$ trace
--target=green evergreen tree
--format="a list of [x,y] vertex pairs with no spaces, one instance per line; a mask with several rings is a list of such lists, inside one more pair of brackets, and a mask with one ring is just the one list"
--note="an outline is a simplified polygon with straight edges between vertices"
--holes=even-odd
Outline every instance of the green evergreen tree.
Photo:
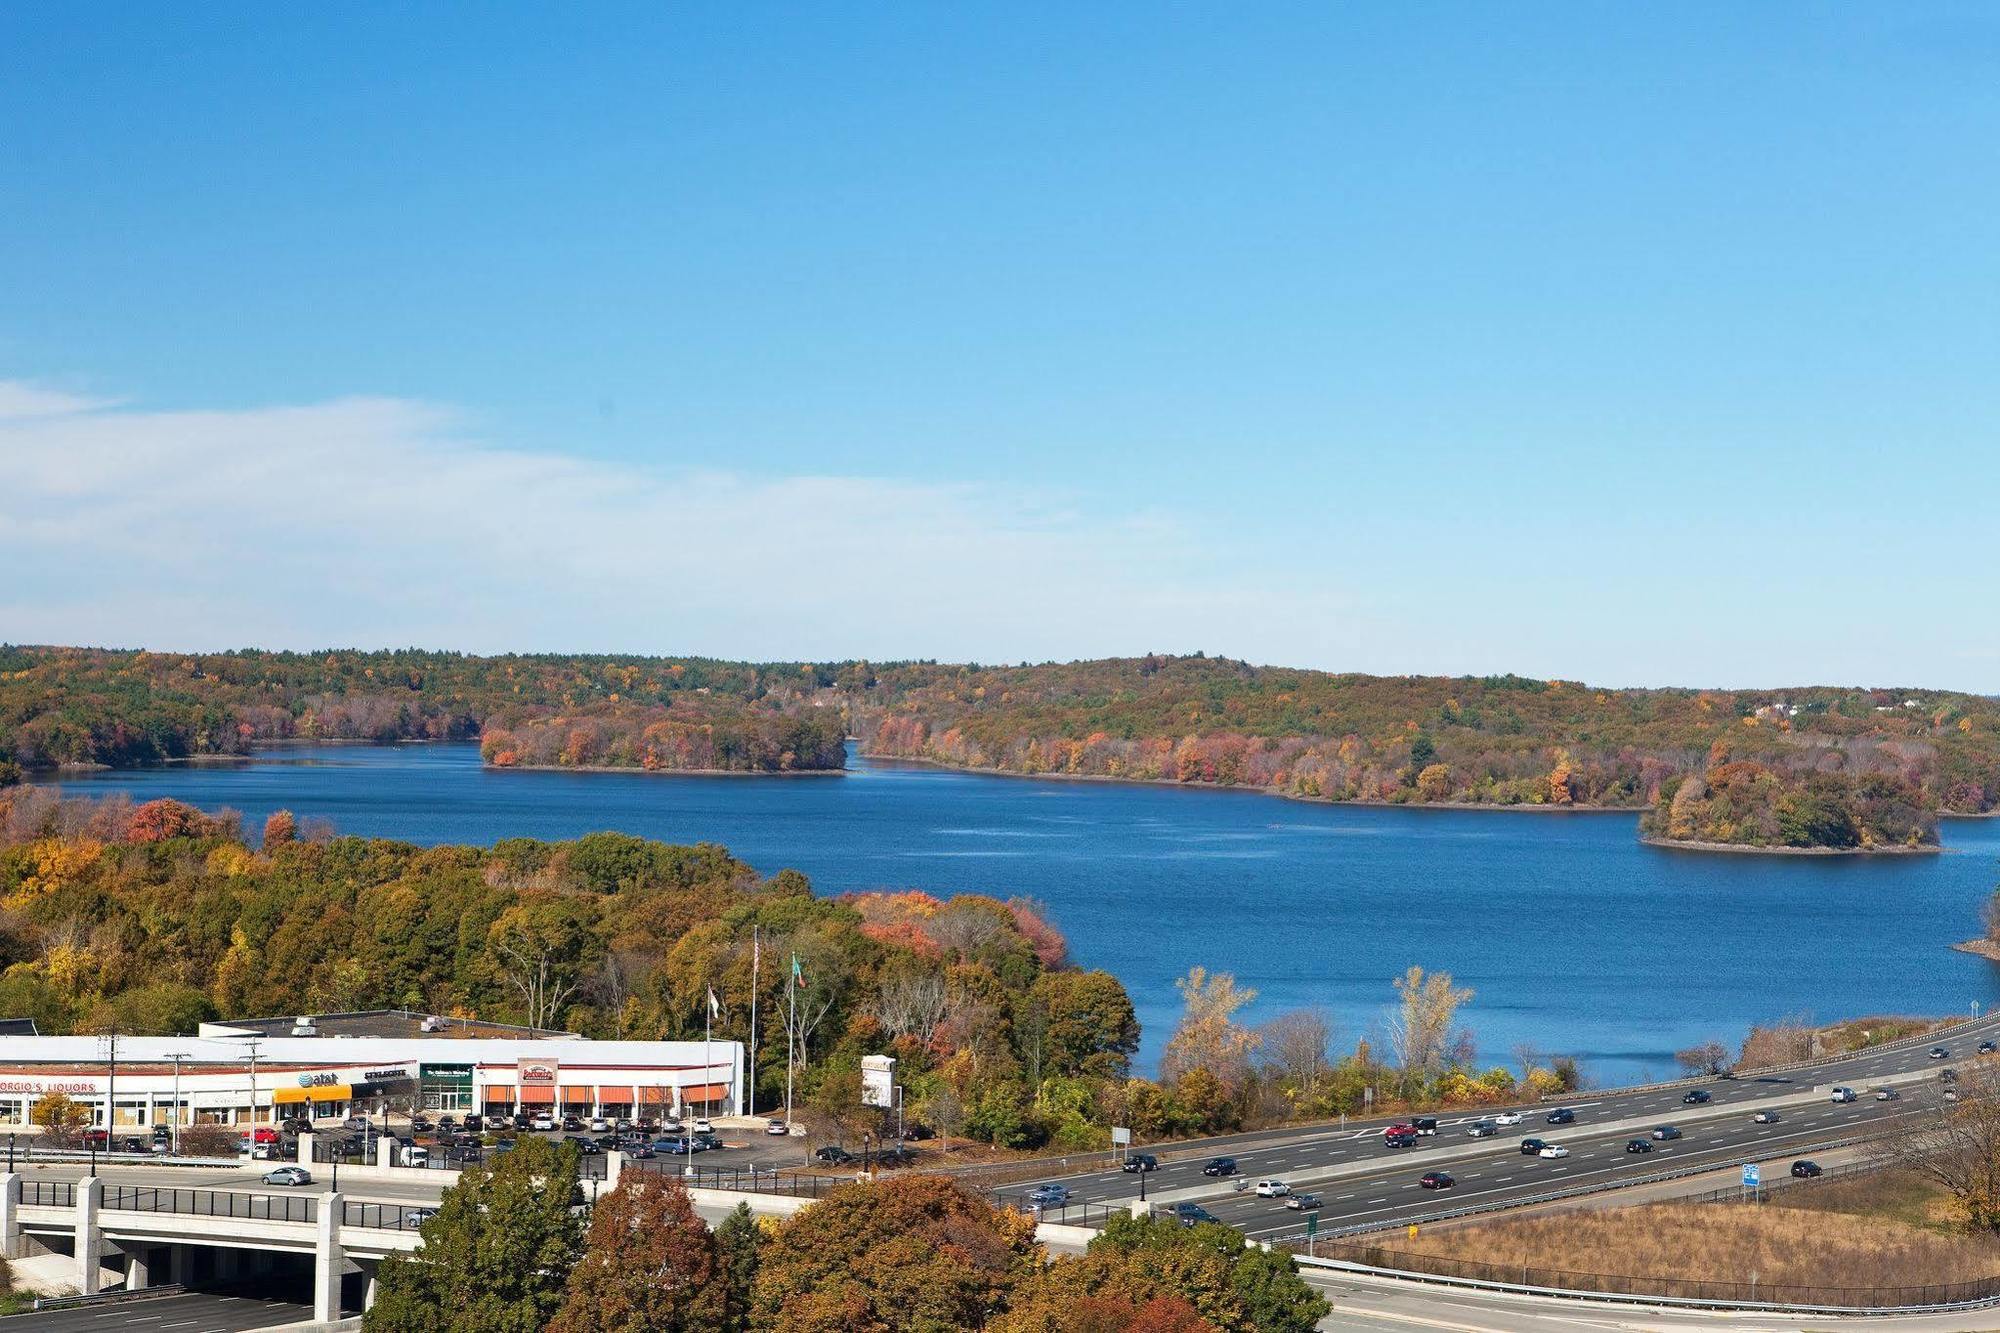
[[568,1275],[581,1254],[584,1220],[574,1207],[579,1202],[574,1149],[526,1137],[491,1168],[469,1168],[443,1196],[437,1213],[422,1226],[423,1249],[385,1259],[380,1269],[376,1302],[363,1319],[366,1333],[538,1333],[550,1323],[561,1304]]

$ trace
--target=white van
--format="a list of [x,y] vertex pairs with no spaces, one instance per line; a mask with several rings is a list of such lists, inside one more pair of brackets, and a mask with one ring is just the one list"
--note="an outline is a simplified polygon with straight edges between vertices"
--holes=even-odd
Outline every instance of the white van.
[[1843,1086],[1837,1086],[1832,1089],[1831,1098],[1832,1103],[1851,1103],[1857,1101],[1857,1095],[1853,1089]]
[[425,1147],[417,1145],[402,1145],[399,1150],[398,1155],[399,1165],[406,1167],[421,1167],[428,1165],[428,1152]]

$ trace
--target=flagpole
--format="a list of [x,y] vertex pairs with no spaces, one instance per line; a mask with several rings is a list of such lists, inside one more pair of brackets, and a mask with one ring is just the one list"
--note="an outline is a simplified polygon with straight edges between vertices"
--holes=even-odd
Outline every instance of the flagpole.
[[[713,1072],[711,1043],[712,1039],[712,1023],[715,1006],[714,992],[711,986],[708,993],[708,1003],[705,1008],[703,1090],[706,1095],[709,1091],[709,1082]],[[704,1103],[705,1107],[713,1099],[705,1095]]]
[[788,1132],[793,1123],[793,1085],[795,1060],[796,994],[798,987],[798,965],[797,954],[792,953],[792,975],[787,984],[788,1002],[787,1041],[786,1112],[785,1118]]
[[760,946],[759,927],[753,924],[753,978],[748,1049],[747,1054],[747,1115],[755,1117],[758,999],[760,959]]

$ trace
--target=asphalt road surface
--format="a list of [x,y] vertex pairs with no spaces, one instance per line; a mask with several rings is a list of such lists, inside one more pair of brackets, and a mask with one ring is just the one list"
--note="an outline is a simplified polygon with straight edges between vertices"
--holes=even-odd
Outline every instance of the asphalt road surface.
[[[2000,1018],[1990,1018],[1936,1040],[1951,1053],[1944,1061],[1928,1057],[1931,1039],[1895,1044],[1805,1069],[1699,1083],[1713,1100],[1703,1106],[1683,1103],[1690,1085],[1580,1094],[1572,1101],[1520,1107],[1524,1122],[1487,1139],[1468,1139],[1466,1125],[1495,1115],[1491,1109],[1439,1117],[1439,1133],[1407,1149],[1388,1149],[1380,1132],[1391,1118],[1233,1135],[1202,1142],[1194,1159],[1166,1163],[1146,1177],[1148,1201],[1162,1206],[1189,1199],[1253,1235],[1266,1237],[1304,1230],[1305,1218],[1276,1199],[1258,1199],[1235,1192],[1234,1182],[1276,1178],[1322,1198],[1320,1229],[1403,1220],[1409,1216],[1695,1165],[1780,1161],[1783,1168],[1821,1144],[1883,1130],[1895,1117],[1928,1105],[1936,1093],[1938,1070],[1975,1059],[1980,1040],[2000,1040]],[[1002,1196],[1014,1201],[1039,1184],[1059,1183],[1071,1190],[1070,1204],[1126,1205],[1138,1197],[1138,1176],[1113,1170],[1051,1176],[998,1188]],[[1652,1154],[1626,1154],[1624,1144],[1660,1123],[1682,1128],[1683,1139],[1656,1143]],[[1527,1136],[1559,1143],[1572,1151],[1565,1160],[1521,1156],[1519,1142]],[[1200,1174],[1208,1153],[1235,1157],[1239,1175],[1219,1180]],[[1437,1193],[1417,1187],[1418,1177],[1436,1168],[1456,1177],[1457,1188]],[[1852,1086],[1862,1100],[1836,1105],[1820,1088]],[[1773,1103],[1782,1117],[1776,1125],[1753,1124],[1752,1112]],[[1575,1111],[1576,1123],[1549,1125],[1545,1116],[1559,1104]],[[1902,1093],[1896,1101],[1877,1102],[1871,1090],[1887,1079]],[[1643,1122],[1628,1130],[1607,1130],[1614,1122]],[[1193,1145],[1162,1145],[1180,1155]]]
[[104,1333],[108,1330],[139,1330],[143,1333],[224,1333],[265,1328],[312,1319],[312,1306],[245,1295],[226,1295],[193,1292],[123,1303],[15,1316],[0,1320],[0,1328],[30,1330],[34,1333]]

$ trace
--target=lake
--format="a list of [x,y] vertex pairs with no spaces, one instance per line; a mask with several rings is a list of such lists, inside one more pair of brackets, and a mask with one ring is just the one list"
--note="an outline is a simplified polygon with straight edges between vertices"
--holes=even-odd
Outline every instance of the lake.
[[606,828],[677,842],[718,841],[765,873],[796,867],[823,893],[886,887],[1030,897],[1045,903],[1082,964],[1115,972],[1131,992],[1145,1029],[1141,1064],[1150,1069],[1178,1011],[1172,981],[1194,963],[1231,972],[1259,993],[1250,1021],[1296,1006],[1323,1004],[1341,1020],[1345,1042],[1379,1034],[1393,979],[1410,963],[1450,971],[1477,996],[1462,1014],[1486,1062],[1507,1062],[1516,1042],[1577,1055],[1598,1083],[1669,1076],[1673,1050],[1713,1036],[1735,1043],[1751,1021],[1802,1012],[1824,1020],[1883,1013],[1958,1014],[2000,998],[2000,968],[1946,946],[1978,933],[1981,907],[2000,873],[2000,820],[1948,820],[1945,855],[1898,859],[1718,856],[1641,847],[1632,815],[1418,810],[1302,804],[1251,792],[1007,778],[855,759],[845,777],[751,778],[491,771],[470,744],[274,748],[253,761],[66,776],[69,791],[167,797],[241,810],[252,830],[275,808],[330,819],[340,833],[476,845],[519,834],[555,840]]

